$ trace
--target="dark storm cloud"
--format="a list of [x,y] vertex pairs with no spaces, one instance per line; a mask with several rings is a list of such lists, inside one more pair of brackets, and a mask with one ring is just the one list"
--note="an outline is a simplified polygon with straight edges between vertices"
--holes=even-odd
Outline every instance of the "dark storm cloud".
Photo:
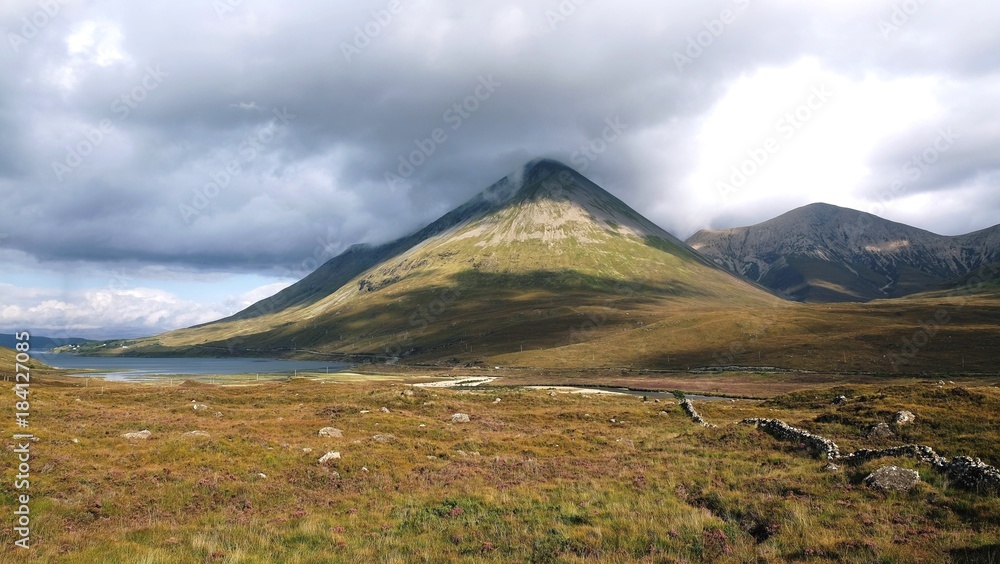
[[[1,244],[46,261],[129,261],[218,270],[297,273],[321,246],[324,257],[358,241],[380,242],[420,227],[531,158],[545,155],[568,161],[642,211],[671,200],[684,201],[693,188],[683,183],[696,156],[700,122],[734,80],[759,68],[787,66],[804,57],[815,57],[831,71],[855,78],[922,75],[939,79],[946,105],[925,135],[904,135],[896,145],[880,147],[870,163],[872,175],[862,186],[844,187],[874,197],[899,175],[905,161],[933,141],[935,127],[952,127],[961,136],[946,156],[909,184],[910,193],[966,188],[978,182],[983,195],[996,188],[998,124],[993,111],[998,54],[997,9],[987,2],[967,3],[963,10],[924,3],[892,20],[902,2],[848,2],[840,7],[819,3],[735,1],[709,2],[480,2],[301,2],[292,6],[258,0],[148,4],[110,1],[70,2],[15,49],[10,43],[42,4],[17,1],[1,10],[7,38],[0,60],[0,188],[13,213],[5,216]],[[627,127],[619,140],[593,159],[577,151],[602,135],[610,119]],[[754,208],[759,220],[787,211],[780,200]],[[688,223],[663,210],[652,218],[672,230]],[[386,172],[399,175],[402,183],[386,183]],[[701,217],[704,227],[723,215]],[[677,54],[691,60],[679,68]]]

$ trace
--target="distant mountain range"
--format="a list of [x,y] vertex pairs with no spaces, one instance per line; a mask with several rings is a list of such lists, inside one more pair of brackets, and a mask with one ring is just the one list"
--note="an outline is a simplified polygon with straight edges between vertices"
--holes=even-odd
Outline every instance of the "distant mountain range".
[[[82,344],[90,341],[82,338],[52,338],[31,334],[29,342],[32,350],[49,350],[61,346]],[[0,347],[13,349],[19,341],[15,338],[15,334],[0,334]]]
[[898,297],[936,289],[952,283],[978,269],[1000,262],[1000,225],[962,236],[943,236],[851,209],[818,203],[799,208],[757,225],[729,229],[700,231],[686,241],[689,245],[722,267],[739,274],[794,300],[814,302],[864,301]]

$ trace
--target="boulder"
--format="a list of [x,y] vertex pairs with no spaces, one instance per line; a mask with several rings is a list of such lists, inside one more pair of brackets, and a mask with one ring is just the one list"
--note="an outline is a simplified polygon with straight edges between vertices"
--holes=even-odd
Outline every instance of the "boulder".
[[337,460],[341,460],[341,454],[338,452],[328,452],[320,458],[318,462],[321,464],[325,464],[331,461]]
[[915,421],[915,416],[912,412],[906,411],[900,411],[895,415],[894,420],[895,424],[900,425],[904,425],[912,423]]
[[148,430],[142,430],[137,432],[131,432],[123,434],[122,437],[129,439],[148,440],[153,434]]
[[895,466],[884,466],[879,468],[865,478],[864,483],[874,489],[885,492],[894,491],[908,491],[917,485],[920,480],[920,476],[916,471]]
[[470,422],[470,417],[468,414],[460,413],[456,413],[451,416],[451,421],[454,423],[466,423]]
[[319,436],[323,437],[342,438],[343,434],[342,430],[332,427],[325,427],[320,429],[318,433]]
[[895,435],[889,425],[883,422],[880,422],[868,429],[865,433],[865,437],[871,439],[891,438]]
[[372,437],[374,441],[382,443],[387,443],[395,441],[396,439],[395,435],[391,434],[377,434]]

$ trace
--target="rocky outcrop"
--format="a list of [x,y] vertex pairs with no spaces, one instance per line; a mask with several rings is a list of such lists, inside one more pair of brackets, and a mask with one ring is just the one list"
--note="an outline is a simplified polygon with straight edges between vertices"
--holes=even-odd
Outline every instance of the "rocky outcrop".
[[909,491],[920,482],[920,478],[919,473],[913,470],[902,468],[895,466],[884,466],[876,470],[865,478],[863,482],[874,489],[885,492],[896,491]]
[[685,399],[680,402],[681,408],[689,415],[694,422],[704,427],[716,427],[714,425],[707,423],[695,409],[693,404],[689,399]]
[[828,460],[835,460],[840,458],[839,447],[831,440],[798,428],[793,427],[778,419],[749,418],[743,420],[742,424],[751,424],[780,440],[792,441],[804,444],[810,451],[820,455],[825,455]]

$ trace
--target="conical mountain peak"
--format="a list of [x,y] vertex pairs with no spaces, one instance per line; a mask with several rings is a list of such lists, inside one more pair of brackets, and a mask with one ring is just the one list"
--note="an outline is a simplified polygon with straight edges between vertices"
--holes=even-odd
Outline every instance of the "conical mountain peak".
[[[728,303],[761,304],[773,299],[765,291],[717,267],[605,190],[564,164],[547,158],[531,162],[414,234],[377,247],[355,248],[333,259],[296,284],[230,318],[163,337],[174,345],[204,342],[219,334],[238,335],[263,350],[285,347],[294,335],[296,344],[325,352],[379,352],[416,331],[420,336],[415,346],[459,352],[498,330],[496,316],[502,316],[505,333],[558,346],[573,342],[568,330],[579,323],[577,307],[604,307],[620,302],[631,308],[638,300],[664,308],[673,303]],[[504,350],[511,343],[491,338],[489,346]],[[620,323],[630,323],[624,312]],[[434,330],[421,331],[433,322]]]

